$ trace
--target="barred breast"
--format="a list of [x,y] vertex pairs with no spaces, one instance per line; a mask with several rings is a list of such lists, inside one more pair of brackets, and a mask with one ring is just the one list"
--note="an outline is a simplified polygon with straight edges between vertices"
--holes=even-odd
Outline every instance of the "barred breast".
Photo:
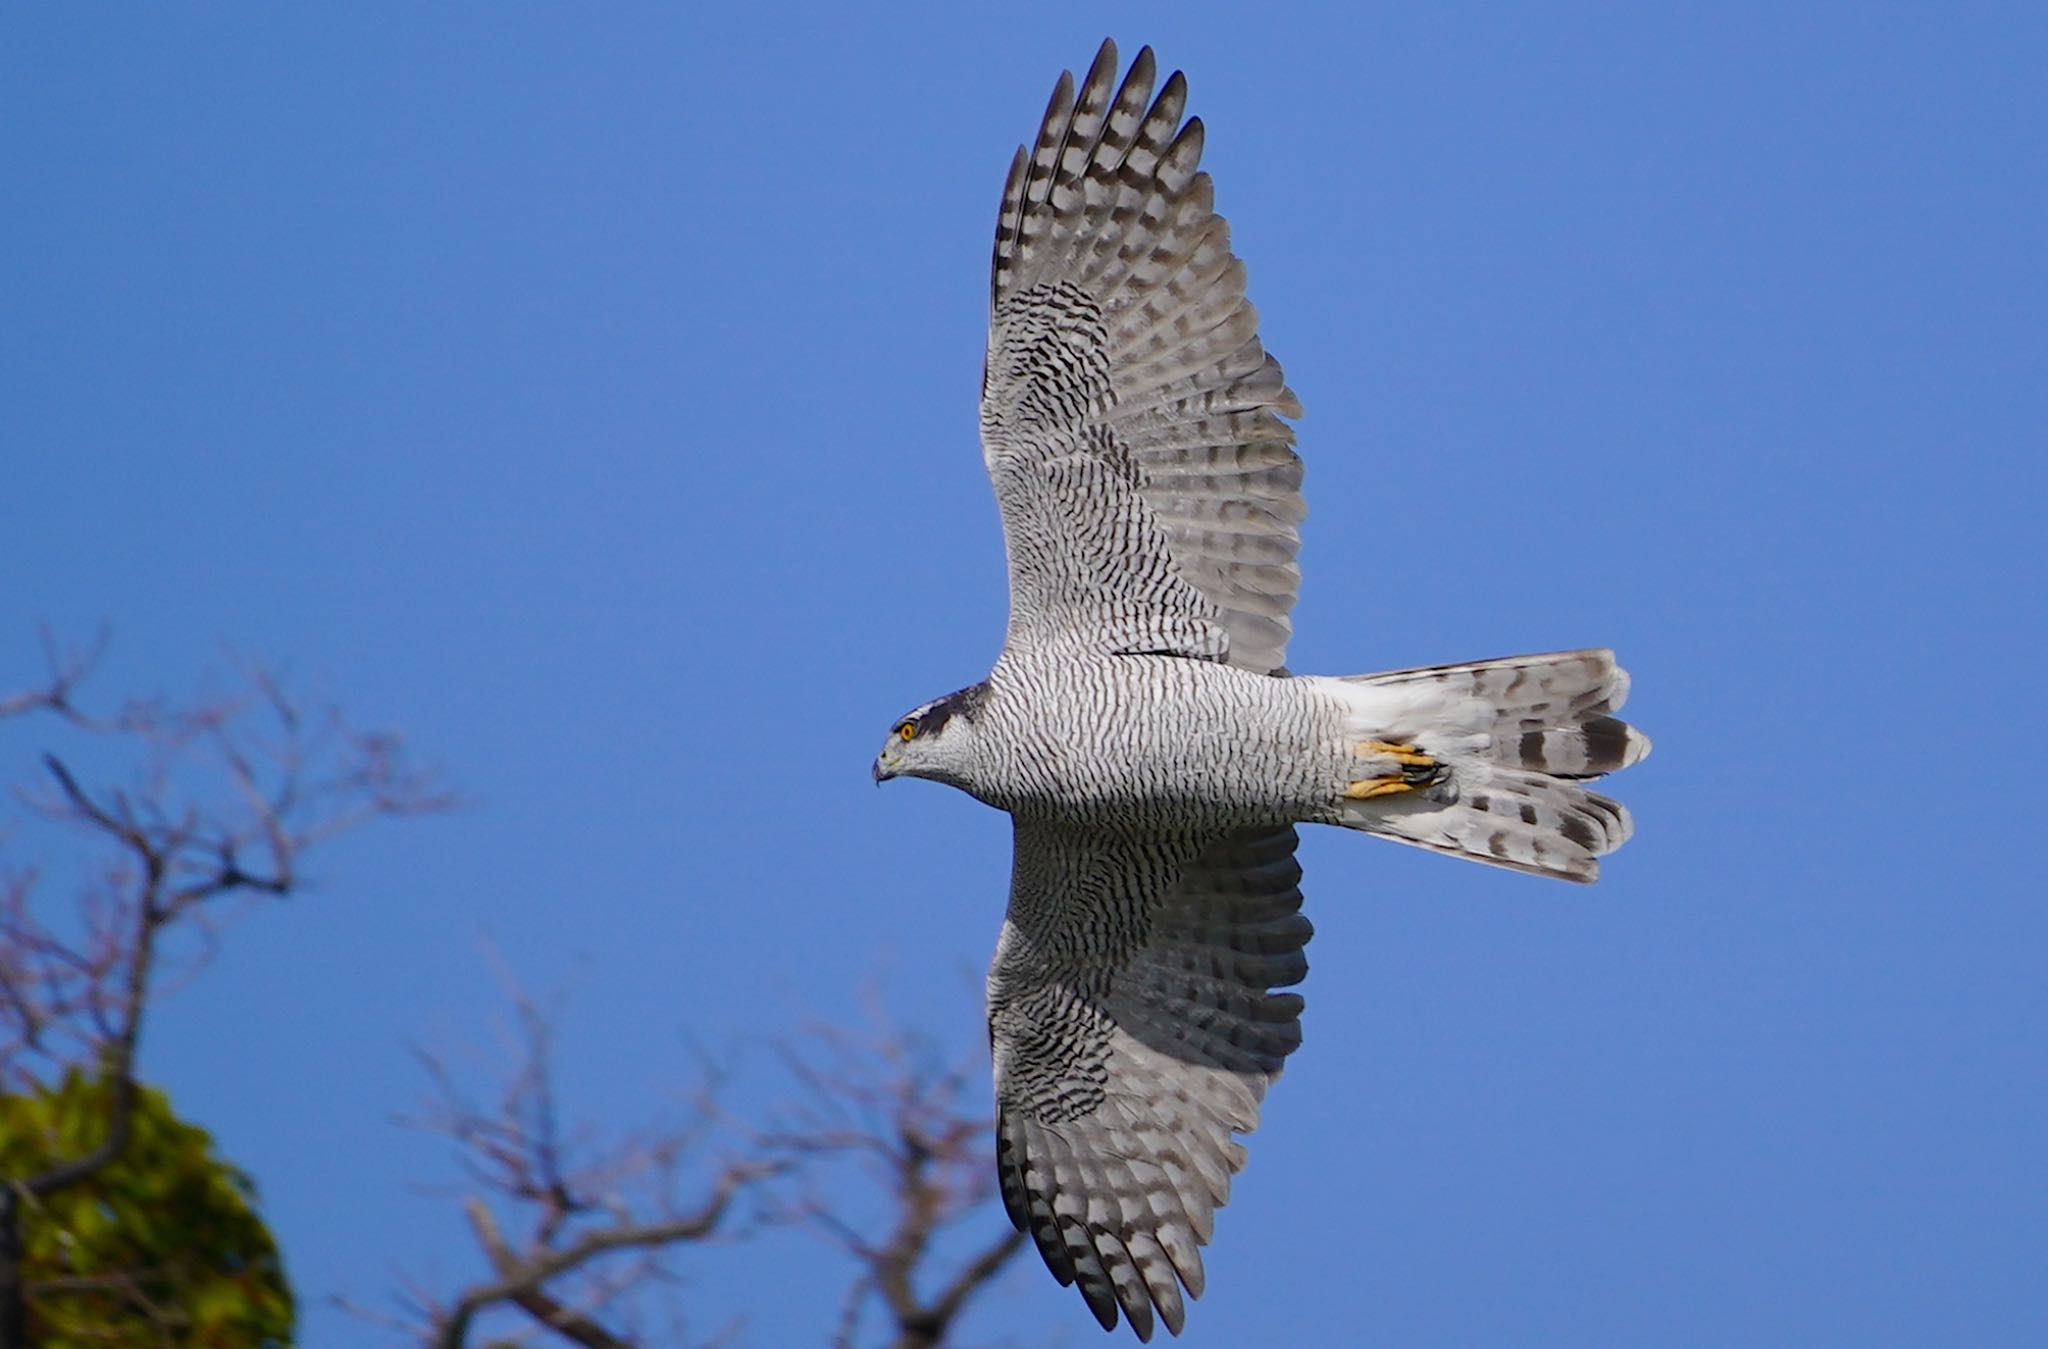
[[1312,815],[1342,788],[1347,757],[1342,752],[1342,708],[1303,681],[1257,674],[1218,663],[1149,654],[1078,659],[1068,652],[1052,659],[1004,658],[991,673],[985,742],[1004,746],[1004,754],[986,765],[974,794],[1002,809],[1101,825],[1191,832],[1260,824],[1283,824]]

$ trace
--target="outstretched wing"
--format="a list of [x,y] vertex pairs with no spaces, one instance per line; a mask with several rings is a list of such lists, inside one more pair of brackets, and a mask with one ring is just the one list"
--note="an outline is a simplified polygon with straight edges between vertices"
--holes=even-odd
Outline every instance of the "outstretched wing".
[[1301,912],[1293,828],[1239,830],[1205,839],[1124,837],[1019,817],[1010,905],[989,979],[989,1009],[998,1109],[998,1172],[1006,1208],[1062,1283],[1076,1283],[1103,1327],[1114,1328],[1120,1307],[1140,1339],[1149,1339],[1156,1315],[1176,1334],[1184,1321],[1181,1287],[1198,1297],[1204,1284],[1200,1252],[1245,1152],[1233,1136],[1254,1128],[1264,1092],[1300,1039],[1298,995],[1269,991],[1303,979],[1311,927]]
[[1019,148],[1005,186],[994,250],[990,332],[981,403],[982,444],[1004,522],[1011,585],[1010,650],[1075,642],[1095,651],[1170,651],[1266,671],[1282,665],[1296,589],[1301,469],[1284,416],[1299,416],[1300,406],[1257,337],[1257,319],[1207,174],[1196,171],[1204,139],[1200,119],[1182,120],[1187,86],[1177,71],[1152,100],[1155,67],[1150,48],[1142,49],[1119,86],[1115,44],[1105,42],[1078,89],[1062,74],[1032,149]]

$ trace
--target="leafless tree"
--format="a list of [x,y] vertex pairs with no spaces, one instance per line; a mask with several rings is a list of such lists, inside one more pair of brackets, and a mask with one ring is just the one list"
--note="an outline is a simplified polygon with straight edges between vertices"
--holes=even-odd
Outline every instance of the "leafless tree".
[[[691,1250],[757,1236],[768,1226],[809,1231],[851,1259],[834,1344],[926,1349],[944,1344],[972,1299],[990,1286],[1022,1244],[994,1206],[984,1060],[954,1062],[879,1018],[868,1034],[817,1028],[779,1040],[773,1057],[787,1103],[767,1119],[748,1124],[725,1109],[721,1067],[700,1061],[678,1118],[629,1134],[565,1125],[556,1083],[552,1021],[545,1009],[514,989],[511,1034],[488,1061],[499,1085],[475,1099],[441,1056],[423,1054],[432,1100],[413,1123],[450,1139],[467,1178],[458,1202],[488,1274],[473,1285],[439,1297],[414,1279],[400,1301],[407,1336],[434,1349],[463,1349],[489,1329],[491,1341],[611,1347],[683,1341],[680,1316],[654,1334],[650,1303],[672,1305]],[[121,1156],[131,1129],[142,1035],[153,1005],[202,969],[232,915],[300,888],[309,849],[369,820],[442,808],[449,798],[407,763],[395,738],[356,733],[332,710],[310,713],[261,668],[240,668],[223,693],[95,706],[81,696],[102,649],[68,651],[45,639],[44,677],[0,698],[1,746],[33,734],[40,756],[0,824],[12,860],[0,866],[0,1092],[32,1091],[81,1066],[108,1086],[106,1121],[94,1146],[31,1175],[0,1177],[0,1349],[22,1345],[31,1289],[21,1279],[25,1231],[42,1199],[90,1179]]]
[[[401,1300],[414,1337],[434,1349],[463,1349],[486,1317],[507,1338],[610,1349],[642,1342],[632,1302],[653,1287],[675,1287],[690,1248],[755,1235],[765,1225],[809,1229],[852,1257],[852,1273],[833,1344],[886,1343],[894,1349],[934,1349],[944,1342],[973,1296],[989,1287],[1022,1243],[994,1206],[985,1063],[952,1064],[885,1022],[865,1036],[820,1027],[777,1042],[775,1058],[787,1077],[789,1102],[764,1126],[748,1126],[723,1108],[719,1067],[701,1063],[681,1123],[607,1143],[594,1130],[564,1131],[553,1082],[551,1018],[530,999],[514,990],[516,1066],[488,1105],[463,1093],[443,1057],[421,1055],[433,1085],[430,1106],[413,1123],[451,1139],[468,1182],[459,1203],[492,1276],[451,1296],[435,1297],[411,1280]],[[960,1256],[944,1238],[957,1228],[980,1234]],[[683,1333],[672,1326],[659,1342],[682,1343]]]
[[715,1157],[724,1135],[710,1086],[686,1102],[684,1119],[630,1134],[564,1126],[553,1067],[554,1028],[548,1013],[509,981],[514,1021],[503,1043],[484,1056],[489,1074],[503,1079],[483,1101],[468,1092],[443,1054],[415,1051],[432,1084],[426,1106],[404,1123],[449,1138],[467,1183],[455,1192],[471,1234],[491,1271],[486,1279],[449,1297],[436,1296],[418,1278],[406,1281],[397,1324],[426,1345],[461,1349],[484,1322],[524,1324],[523,1333],[603,1349],[639,1341],[633,1302],[646,1288],[671,1281],[675,1254],[690,1245],[742,1235],[760,1220],[756,1199],[764,1183],[783,1172],[781,1161],[733,1150]]
[[[783,1058],[801,1093],[790,1117],[767,1142],[789,1156],[852,1164],[892,1212],[885,1231],[872,1234],[848,1219],[841,1206],[814,1189],[800,1203],[797,1216],[853,1257],[861,1273],[848,1292],[833,1343],[836,1349],[854,1349],[870,1320],[884,1326],[890,1349],[938,1349],[972,1298],[988,1287],[1023,1245],[1023,1236],[996,1211],[988,1066],[982,1053],[950,1061],[926,1040],[891,1024],[876,1005],[867,1034],[816,1026],[786,1050]],[[943,1237],[962,1228],[979,1243],[948,1263]]]
[[0,876],[0,1092],[34,1090],[70,1067],[87,1067],[107,1089],[107,1118],[94,1147],[28,1176],[0,1177],[0,1349],[24,1342],[28,1289],[21,1278],[25,1220],[39,1200],[87,1181],[120,1157],[128,1141],[137,1090],[136,1067],[147,1014],[170,985],[193,976],[210,956],[222,922],[243,905],[287,896],[301,885],[306,854],[317,844],[374,818],[432,811],[449,803],[430,777],[409,766],[396,737],[356,732],[332,709],[308,713],[263,668],[242,667],[226,693],[187,700],[139,699],[106,711],[90,711],[79,695],[105,644],[67,650],[44,634],[44,677],[0,699],[0,724],[37,728],[69,748],[41,753],[42,782],[18,787],[6,833],[47,825],[56,857],[11,862]]

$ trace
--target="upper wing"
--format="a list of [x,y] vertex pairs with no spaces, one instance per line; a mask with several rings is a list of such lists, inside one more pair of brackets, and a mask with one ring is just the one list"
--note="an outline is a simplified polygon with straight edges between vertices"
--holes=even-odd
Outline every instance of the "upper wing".
[[1179,1284],[1198,1297],[1204,1284],[1200,1253],[1245,1152],[1232,1136],[1254,1128],[1264,1091],[1300,1040],[1298,995],[1270,991],[1302,980],[1311,926],[1301,913],[1293,828],[1258,828],[1198,839],[1130,838],[1018,818],[1010,905],[988,984],[998,1112],[998,1171],[1006,1208],[1062,1283],[1076,1283],[1104,1328],[1114,1328],[1119,1306],[1141,1340],[1150,1338],[1154,1312],[1177,1334],[1184,1318]]
[[990,332],[981,403],[982,443],[1004,522],[1011,586],[1010,648],[1077,642],[1105,651],[1173,651],[1266,671],[1282,665],[1296,589],[1301,469],[1284,416],[1300,416],[1299,404],[1257,337],[1257,319],[1207,174],[1196,171],[1204,137],[1200,119],[1181,120],[1187,89],[1178,71],[1151,102],[1155,68],[1150,48],[1142,49],[1119,86],[1115,44],[1105,42],[1077,92],[1070,73],[1061,75],[1033,149],[1019,148],[1005,187],[994,248]]

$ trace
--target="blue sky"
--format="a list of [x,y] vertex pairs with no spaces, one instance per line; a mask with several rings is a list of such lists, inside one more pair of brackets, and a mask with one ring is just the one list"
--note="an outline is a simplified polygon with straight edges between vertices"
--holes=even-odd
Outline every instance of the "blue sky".
[[[1595,643],[1620,650],[1657,755],[1618,781],[1639,835],[1587,892],[1335,834],[1304,843],[1312,943],[1305,1046],[1272,1096],[1183,1342],[1194,1345],[1297,1343],[1807,1345],[2048,1343],[2048,1055],[2041,828],[2029,761],[2048,730],[2040,711],[2048,20],[2033,5],[1245,6],[1118,6],[1113,35],[1185,70],[1267,340],[1303,400],[1309,507],[1293,668],[1332,674]],[[1099,6],[849,12],[837,6],[15,7],[0,42],[0,685],[33,673],[35,625],[116,635],[99,690],[189,689],[231,644],[408,736],[473,796],[466,812],[351,838],[319,862],[320,892],[244,922],[209,975],[152,1023],[144,1068],[258,1180],[319,1347],[378,1342],[321,1300],[382,1298],[399,1266],[446,1287],[474,1272],[437,1144],[392,1127],[424,1087],[405,1046],[481,1040],[502,1007],[482,938],[532,987],[568,989],[562,1048],[573,1112],[626,1125],[660,1112],[689,1078],[689,1047],[856,1013],[864,981],[942,1042],[971,1047],[1007,873],[1007,823],[945,788],[869,785],[867,763],[895,714],[984,672],[1004,621],[1000,539],[974,440],[988,242],[1003,171],[1061,67],[1085,65],[1104,32]],[[832,1326],[841,1269],[795,1239],[684,1290],[700,1326],[746,1315],[752,1344],[819,1343]],[[1096,1342],[1080,1300],[1021,1262],[969,1327],[969,1341]]]

